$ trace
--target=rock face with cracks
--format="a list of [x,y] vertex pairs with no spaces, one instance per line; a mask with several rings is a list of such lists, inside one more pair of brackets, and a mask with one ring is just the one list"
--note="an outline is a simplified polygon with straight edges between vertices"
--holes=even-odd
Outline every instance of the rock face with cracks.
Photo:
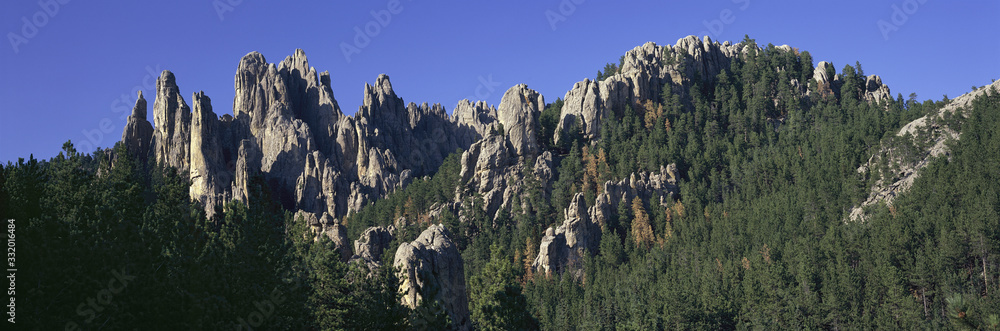
[[[448,154],[467,148],[498,122],[496,109],[483,103],[460,102],[452,118],[440,105],[407,103],[395,93],[387,75],[379,75],[373,84],[365,84],[363,104],[354,116],[343,115],[330,86],[330,75],[310,67],[303,51],[297,50],[278,64],[268,63],[261,53],[252,52],[240,59],[234,81],[233,115],[217,116],[208,96],[201,92],[193,94],[190,106],[183,98],[173,73],[164,70],[158,79],[151,126],[145,119],[145,100],[141,95],[123,133],[123,140],[130,153],[141,158],[150,154],[150,162],[177,169],[191,178],[190,198],[205,205],[206,213],[211,217],[216,207],[231,200],[246,201],[248,185],[253,177],[260,176],[285,208],[338,218],[349,214],[403,187],[414,177],[433,174]],[[531,119],[513,116],[512,123],[528,123]],[[534,94],[536,108],[542,106],[540,96]]]
[[401,244],[395,254],[394,265],[399,268],[403,304],[411,308],[417,308],[423,300],[437,300],[447,312],[454,326],[460,330],[470,330],[471,324],[462,258],[457,247],[450,238],[450,233],[441,225],[432,225],[424,231],[412,242]]
[[[298,50],[278,63],[269,63],[261,53],[251,52],[239,61],[234,79],[233,115],[217,115],[207,94],[195,93],[188,102],[183,98],[173,73],[164,70],[157,80],[152,127],[144,120],[145,100],[141,94],[123,132],[123,142],[130,153],[145,161],[178,169],[192,180],[190,198],[204,204],[206,213],[212,216],[217,206],[232,200],[247,202],[248,182],[259,176],[285,209],[341,218],[401,188],[416,178],[434,173],[448,154],[464,149],[461,166],[463,185],[455,194],[482,194],[489,215],[508,208],[516,196],[524,193],[523,185],[509,185],[532,174],[549,191],[555,157],[539,145],[549,137],[539,137],[539,116],[546,103],[542,95],[521,83],[506,90],[498,107],[467,100],[459,101],[450,117],[440,104],[405,102],[393,88],[388,76],[380,75],[363,89],[363,102],[353,117],[343,114],[332,91],[330,74],[312,68],[303,50]],[[599,140],[601,124],[649,101],[656,101],[666,87],[676,95],[684,95],[695,79],[713,79],[738,57],[759,49],[747,44],[721,43],[689,36],[663,47],[650,42],[626,52],[619,71],[603,81],[582,80],[567,92],[553,138],[557,143],[570,130],[580,130],[586,140]],[[875,103],[891,99],[888,89],[877,76],[869,76],[864,85],[864,98]],[[813,74],[815,84],[839,90],[839,77],[828,62],[820,62]],[[791,52],[791,47],[779,46],[777,50]],[[524,169],[523,164],[534,164],[536,169]],[[804,95],[811,90],[801,84]]]
[[176,168],[181,172],[187,172],[189,168],[191,117],[191,111],[181,95],[173,74],[168,71],[164,71],[157,80],[156,87],[157,91],[154,103],[154,129],[152,149],[154,149],[155,161],[160,164]]
[[385,251],[390,250],[389,246],[395,237],[395,228],[392,224],[388,226],[377,226],[366,229],[354,243],[354,249],[355,255],[350,259],[353,261],[358,261],[365,264],[370,269],[374,269],[382,264],[382,257]]
[[147,119],[147,102],[143,96],[142,91],[139,91],[137,100],[132,112],[128,118],[121,139],[127,151],[132,155],[143,161],[147,160],[153,133],[153,126]]

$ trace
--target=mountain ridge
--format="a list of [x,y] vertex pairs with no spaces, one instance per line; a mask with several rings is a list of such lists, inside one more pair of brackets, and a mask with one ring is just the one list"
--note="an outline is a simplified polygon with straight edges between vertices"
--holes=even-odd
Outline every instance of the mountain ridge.
[[[387,227],[371,227],[351,246],[343,220],[371,204],[407,187],[413,180],[435,173],[450,153],[460,153],[458,183],[452,200],[430,206],[429,223],[442,223],[450,214],[463,223],[474,217],[469,210],[478,209],[494,221],[531,207],[524,201],[531,193],[524,180],[537,181],[541,199],[552,199],[558,165],[565,156],[558,153],[566,144],[584,142],[584,152],[603,138],[604,123],[640,110],[658,118],[664,109],[651,108],[654,103],[678,102],[673,106],[693,109],[699,84],[728,79],[726,72],[748,53],[768,52],[796,58],[801,75],[778,82],[792,93],[765,98],[763,120],[776,130],[788,120],[783,104],[837,101],[846,93],[887,112],[893,97],[878,75],[861,75],[859,87],[834,70],[832,63],[821,61],[814,68],[810,57],[789,46],[756,47],[751,43],[715,42],[690,35],[664,47],[649,42],[626,52],[615,72],[600,80],[585,79],[574,84],[561,101],[554,128],[545,129],[541,117],[549,108],[541,94],[520,83],[507,89],[497,107],[482,101],[459,100],[450,117],[442,105],[403,103],[385,73],[364,86],[363,103],[354,115],[344,115],[334,97],[328,72],[316,73],[301,48],[276,65],[254,51],[241,58],[235,79],[234,115],[217,116],[204,92],[193,93],[190,108],[180,94],[172,73],[165,70],[158,80],[152,127],[145,119],[146,100],[140,97],[121,137],[128,153],[188,173],[191,200],[202,203],[210,219],[220,204],[233,200],[246,202],[250,177],[262,176],[283,207],[307,223],[317,237],[324,235],[332,239],[342,261],[360,260],[371,269],[381,266],[381,255],[390,241],[407,239],[394,232],[418,221],[397,215]],[[665,210],[668,219],[685,215],[680,195],[687,169],[671,162],[649,172],[634,169],[619,177],[589,179],[596,187],[575,193],[542,234],[535,256],[525,256],[525,269],[546,277],[567,273],[576,282],[585,282],[584,260],[598,254],[609,230],[618,227],[619,210]],[[401,242],[399,247],[420,247],[396,252],[394,264],[411,280],[401,283],[408,307],[417,308],[424,287],[448,293],[438,298],[461,330],[471,327],[467,298],[454,293],[465,293],[461,257],[451,233],[438,224],[427,229],[411,243]],[[663,244],[672,233],[669,226],[656,237],[650,224],[632,223],[631,233],[645,233],[642,245]],[[444,280],[424,275],[447,275]],[[882,197],[873,192],[870,202]],[[646,119],[647,128],[658,125]]]
[[[541,139],[534,131],[538,115],[545,104],[541,95],[520,84],[521,99],[503,98],[498,109],[481,101],[459,101],[450,117],[440,105],[406,103],[395,94],[387,75],[379,75],[373,85],[365,84],[364,101],[355,115],[347,116],[341,111],[329,85],[329,74],[309,66],[304,51],[299,49],[278,64],[268,63],[261,53],[252,52],[241,58],[235,79],[234,115],[217,116],[211,109],[211,100],[202,92],[193,94],[191,100],[199,114],[194,114],[181,95],[172,73],[165,70],[157,80],[152,138],[135,125],[145,126],[145,118],[128,119],[137,123],[123,129],[122,140],[137,155],[146,156],[141,150],[152,149],[154,161],[191,173],[197,183],[191,190],[191,198],[206,203],[206,212],[212,214],[214,205],[246,195],[235,183],[236,164],[256,164],[257,160],[240,160],[240,150],[260,149],[262,157],[260,170],[276,188],[277,195],[287,209],[341,217],[356,211],[364,205],[404,186],[410,179],[434,172],[444,156],[458,149],[465,150],[500,123],[508,132],[522,125],[528,130],[514,134],[515,151],[534,153]],[[620,71],[600,82],[584,79],[566,93],[553,139],[557,144],[578,118],[587,140],[599,139],[600,121],[611,113],[622,113],[625,106],[640,107],[643,101],[657,98],[663,85],[669,82],[682,95],[688,92],[682,87],[698,77],[713,77],[729,65],[730,58],[749,51],[742,44],[720,43],[689,36],[678,40],[676,45],[658,46],[650,41],[625,53]],[[886,99],[888,90],[875,75],[869,77],[865,97],[877,101]],[[813,78],[818,85],[837,84],[837,78],[819,74]],[[146,107],[144,98],[139,98],[133,111],[136,116]],[[793,85],[803,85],[800,91],[808,96],[806,85],[793,78]],[[301,189],[322,195],[318,202]],[[192,124],[192,114],[198,120],[197,131]],[[792,52],[792,47],[778,46],[780,50]],[[818,67],[824,72],[828,63],[821,62]],[[191,146],[192,141],[198,141],[202,146]],[[514,120],[519,116],[529,121]]]

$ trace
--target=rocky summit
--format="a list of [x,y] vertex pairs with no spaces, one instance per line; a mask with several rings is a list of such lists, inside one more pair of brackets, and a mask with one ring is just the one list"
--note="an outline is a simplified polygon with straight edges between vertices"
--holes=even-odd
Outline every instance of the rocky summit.
[[[234,80],[233,116],[215,114],[210,97],[201,92],[191,94],[189,107],[171,71],[163,71],[157,80],[152,127],[146,119],[146,101],[141,94],[121,136],[130,153],[185,172],[191,181],[190,198],[204,204],[206,213],[212,216],[216,206],[231,200],[246,201],[248,180],[252,176],[261,174],[285,209],[341,218],[407,185],[412,178],[434,173],[448,154],[462,149],[462,176],[467,188],[483,196],[490,215],[507,208],[520,187],[507,185],[522,169],[513,165],[538,159],[535,171],[546,185],[550,185],[552,154],[541,149],[539,143],[551,137],[540,137],[538,116],[546,104],[542,95],[521,83],[505,91],[498,108],[479,101],[460,100],[450,116],[441,105],[407,103],[394,92],[389,76],[381,75],[364,87],[363,102],[354,116],[343,114],[330,86],[330,74],[311,67],[303,50],[298,50],[277,64],[268,62],[261,53],[251,52],[240,59]],[[649,42],[625,53],[619,71],[602,81],[585,79],[577,83],[566,93],[552,140],[557,143],[575,126],[587,140],[599,140],[602,121],[659,96],[665,86],[682,95],[694,79],[711,79],[730,66],[732,59],[748,52],[747,45],[715,42],[690,36],[664,47]],[[812,81],[820,91],[839,89],[840,79],[828,62],[819,62]],[[877,103],[891,99],[888,89],[875,75],[866,78],[863,98]],[[805,85],[793,79],[792,85]]]
[[[173,167],[188,174],[192,182],[190,199],[204,203],[206,212],[211,216],[216,206],[232,199],[244,200],[247,194],[246,179],[257,173],[265,178],[284,207],[291,210],[342,217],[406,185],[411,178],[433,173],[448,154],[458,149],[467,149],[498,121],[496,110],[481,103],[460,102],[451,118],[440,105],[406,103],[396,94],[387,75],[379,75],[373,85],[365,85],[363,104],[354,116],[345,116],[333,96],[328,72],[317,73],[302,50],[276,64],[267,62],[261,53],[253,52],[240,59],[234,83],[236,91],[232,116],[214,113],[211,99],[200,91],[189,98],[193,109],[183,97],[172,73],[164,70],[157,80],[152,129],[146,118],[146,102],[141,93],[122,135],[131,153],[142,156],[151,155],[156,163]],[[534,136],[518,132],[544,104],[539,94],[515,95],[504,118],[514,137],[532,137],[517,141],[521,149],[532,152]]]

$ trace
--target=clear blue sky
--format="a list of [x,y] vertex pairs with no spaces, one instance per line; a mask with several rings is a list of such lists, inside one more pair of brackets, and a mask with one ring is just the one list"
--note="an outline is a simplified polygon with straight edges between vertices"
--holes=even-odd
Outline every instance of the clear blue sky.
[[[1000,30],[995,26],[1000,13],[999,1],[898,0],[894,1],[787,1],[731,0],[710,2],[561,0],[440,2],[401,0],[389,10],[391,1],[266,1],[260,0],[128,1],[52,0],[43,6],[36,0],[17,0],[0,5],[0,31],[5,35],[0,47],[0,163],[34,154],[38,158],[52,158],[67,139],[79,146],[111,146],[118,140],[138,89],[145,90],[151,115],[156,76],[163,69],[174,71],[183,96],[190,103],[190,94],[203,89],[212,99],[216,113],[231,113],[235,70],[242,55],[257,50],[274,63],[302,47],[317,71],[330,71],[335,96],[345,113],[353,114],[361,102],[364,82],[373,82],[380,72],[390,75],[395,91],[407,102],[441,103],[450,111],[460,99],[477,95],[495,105],[507,88],[521,82],[542,93],[549,102],[563,96],[576,81],[595,76],[596,71],[628,50],[649,41],[670,45],[686,35],[710,34],[713,39],[739,41],[747,33],[760,44],[787,44],[812,53],[815,61],[832,61],[838,69],[859,60],[867,74],[879,74],[894,94],[916,92],[920,99],[954,97],[1000,77]],[[355,44],[356,28],[367,28],[374,36]],[[359,48],[347,61],[342,48],[344,44]],[[893,25],[886,36],[879,27],[880,20]],[[371,11],[380,12],[383,26]]]

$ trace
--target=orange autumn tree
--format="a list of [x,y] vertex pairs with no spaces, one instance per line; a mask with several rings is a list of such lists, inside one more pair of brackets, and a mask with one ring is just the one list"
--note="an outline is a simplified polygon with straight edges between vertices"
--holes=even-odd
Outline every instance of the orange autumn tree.
[[[584,168],[583,175],[583,192],[588,193],[593,193],[595,196],[603,193],[603,184],[610,170],[607,160],[606,154],[603,148],[598,149],[596,153],[591,150],[589,146],[584,146],[582,149]],[[588,195],[588,200],[592,200],[593,197]]]
[[641,199],[638,196],[632,199],[632,209],[634,217],[631,230],[633,234],[636,243],[643,247],[648,248],[655,240],[649,218]]
[[650,100],[646,100],[642,107],[644,110],[644,118],[645,126],[647,130],[651,130],[656,124],[663,114],[663,108],[662,104],[657,105]]

